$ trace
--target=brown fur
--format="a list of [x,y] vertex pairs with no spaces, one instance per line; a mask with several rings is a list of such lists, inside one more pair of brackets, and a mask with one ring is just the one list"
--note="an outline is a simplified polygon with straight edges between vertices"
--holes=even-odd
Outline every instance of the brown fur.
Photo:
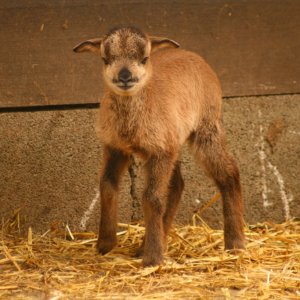
[[[74,48],[75,52],[91,51],[99,53],[105,61],[103,72],[106,87],[106,91],[102,100],[97,125],[97,132],[101,140],[105,144],[104,165],[100,185],[102,210],[98,246],[99,253],[104,254],[112,249],[116,243],[116,202],[121,175],[128,166],[130,154],[137,154],[145,159],[146,187],[143,196],[143,205],[146,228],[145,238],[139,254],[143,253],[143,262],[144,266],[160,264],[163,259],[163,252],[166,246],[166,238],[175,215],[184,185],[179,166],[178,157],[181,146],[188,141],[195,155],[216,183],[222,194],[223,202],[225,249],[244,248],[243,219],[243,204],[238,167],[227,151],[225,145],[225,136],[221,123],[221,110],[222,98],[220,84],[215,74],[203,59],[194,53],[179,49],[177,43],[165,38],[149,37],[132,28],[122,28],[114,30],[104,38],[87,41]],[[127,68],[132,76],[132,86],[125,91],[122,87],[119,79],[121,68]],[[147,56],[150,60],[142,62]]]

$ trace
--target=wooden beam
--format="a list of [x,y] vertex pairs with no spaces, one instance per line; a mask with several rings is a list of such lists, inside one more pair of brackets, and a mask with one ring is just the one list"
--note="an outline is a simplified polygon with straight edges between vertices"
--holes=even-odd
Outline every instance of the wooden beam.
[[247,0],[241,1],[237,0],[159,1],[108,1],[60,0],[2,1],[0,3],[0,107],[40,106],[47,105],[89,103],[95,103],[99,101],[102,92],[100,64],[97,57],[87,54],[77,55],[72,52],[72,47],[82,40],[104,34],[109,28],[120,24],[133,24],[152,34],[167,36],[179,42],[185,48],[199,53],[213,66],[221,81],[225,96],[234,96],[291,93],[300,93],[300,0]]

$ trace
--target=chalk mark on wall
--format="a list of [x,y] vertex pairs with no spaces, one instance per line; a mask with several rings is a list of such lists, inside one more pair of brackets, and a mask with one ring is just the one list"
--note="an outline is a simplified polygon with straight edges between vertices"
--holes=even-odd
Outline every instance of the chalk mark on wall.
[[[261,167],[261,171],[262,175],[261,180],[262,187],[262,191],[263,205],[265,208],[273,205],[273,203],[268,201],[268,193],[269,191],[267,186],[266,169],[266,161],[265,144],[263,134],[263,126],[261,125],[259,126],[260,132],[260,136],[259,143],[256,144],[258,151]],[[258,111],[259,119],[261,119],[261,112],[260,110]]]
[[282,176],[278,170],[278,168],[270,162],[268,160],[268,166],[273,172],[277,180],[279,186],[280,194],[284,207],[285,215],[285,219],[287,220],[291,218],[290,211],[289,202],[293,201],[293,196],[292,194],[288,196],[287,195],[285,187],[285,184]]
[[98,200],[99,200],[100,194],[99,190],[95,190],[96,192],[96,194],[94,198],[93,198],[89,207],[85,212],[80,222],[80,229],[82,230],[86,230],[86,226],[87,222],[89,219],[91,215]]
[[[276,165],[272,164],[268,159],[265,150],[265,143],[263,134],[264,130],[263,126],[264,125],[260,124],[259,129],[260,134],[259,141],[256,145],[258,152],[261,166],[262,178],[262,190],[263,206],[266,208],[274,204],[268,200],[268,194],[269,190],[267,184],[266,167],[268,167],[272,172],[277,180],[279,189],[280,196],[282,201],[285,215],[285,219],[287,220],[291,219],[290,209],[289,204],[294,199],[292,194],[288,195],[286,191],[285,184],[283,177],[279,171]],[[258,112],[259,119],[261,120],[262,114],[260,110]]]

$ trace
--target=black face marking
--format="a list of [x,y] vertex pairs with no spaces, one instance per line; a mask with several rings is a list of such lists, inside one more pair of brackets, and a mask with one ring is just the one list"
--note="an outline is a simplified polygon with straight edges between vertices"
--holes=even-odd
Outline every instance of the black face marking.
[[110,48],[111,46],[109,42],[105,42],[107,43],[104,43],[104,51],[106,58],[105,58],[108,63],[112,60],[112,58],[110,54]]
[[138,56],[137,59],[143,59],[145,54],[146,43],[145,42],[137,41],[137,52]]
[[109,62],[106,58],[102,58],[103,61],[106,66],[107,64],[108,66]]
[[147,62],[149,58],[150,57],[144,57],[141,62],[141,63],[145,65]]

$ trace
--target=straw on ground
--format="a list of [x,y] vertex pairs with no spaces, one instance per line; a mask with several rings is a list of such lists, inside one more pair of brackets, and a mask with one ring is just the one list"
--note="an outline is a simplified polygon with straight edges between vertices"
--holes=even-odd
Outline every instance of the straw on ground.
[[[121,224],[118,236],[119,243],[117,248],[107,255],[101,256],[96,253],[96,234],[87,232],[72,232],[69,227],[66,232],[57,230],[49,230],[46,234],[38,235],[30,230],[28,237],[20,237],[19,232],[11,233],[12,228],[8,223],[4,224],[1,232],[0,255],[0,299],[186,299],[190,298],[205,299],[300,299],[300,222],[290,221],[280,225],[264,223],[246,227],[247,251],[234,255],[223,251],[223,231],[213,230],[203,223],[197,214],[193,219],[193,225],[177,228],[171,232],[164,266],[141,269],[141,260],[133,257],[134,252],[141,242],[145,228],[137,224],[133,225]],[[70,240],[70,233],[74,240]]]

